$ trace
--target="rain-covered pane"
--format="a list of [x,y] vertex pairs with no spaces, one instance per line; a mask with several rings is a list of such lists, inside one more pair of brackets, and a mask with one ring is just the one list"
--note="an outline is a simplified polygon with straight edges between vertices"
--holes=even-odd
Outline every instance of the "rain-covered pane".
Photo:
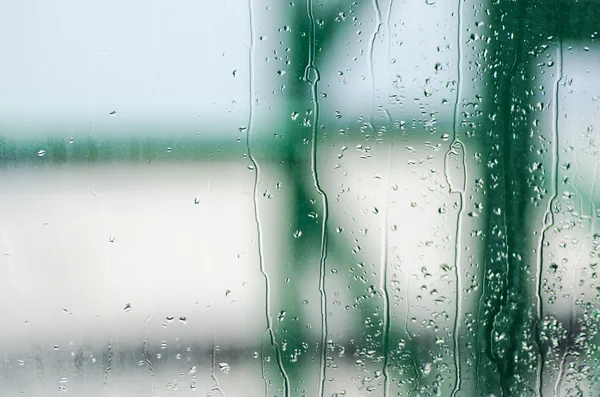
[[0,234],[0,396],[158,397],[175,395],[291,397],[392,396],[600,396],[600,157],[600,85],[599,2],[588,0],[495,1],[373,0],[73,1],[28,0],[0,5]]

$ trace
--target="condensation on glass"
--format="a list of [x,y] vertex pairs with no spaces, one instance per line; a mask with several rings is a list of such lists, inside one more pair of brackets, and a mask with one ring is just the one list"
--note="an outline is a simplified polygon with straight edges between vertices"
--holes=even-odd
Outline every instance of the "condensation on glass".
[[84,2],[34,1],[0,5],[0,93],[0,395],[155,396],[179,395],[292,397],[297,396],[593,396],[599,394],[600,283],[599,174],[600,84],[599,5],[592,1],[553,0],[529,1],[272,0]]

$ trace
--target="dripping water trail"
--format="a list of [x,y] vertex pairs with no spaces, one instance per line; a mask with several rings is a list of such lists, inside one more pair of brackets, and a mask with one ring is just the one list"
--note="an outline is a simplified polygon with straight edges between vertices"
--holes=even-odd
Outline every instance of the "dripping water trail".
[[[390,20],[393,7],[394,0],[389,0],[386,18],[385,22],[387,41],[387,63],[388,71],[385,77],[389,77],[389,66],[390,62],[391,44],[391,37]],[[391,122],[391,117],[390,120]]]
[[[571,297],[569,319],[565,349],[561,357],[561,360],[559,364],[559,369],[553,390],[553,396],[556,397],[560,396],[560,391],[562,387],[563,377],[566,370],[567,358],[574,353],[575,353],[571,347],[573,343],[571,335],[575,326],[577,305],[576,304],[576,289],[577,275],[580,269],[579,265],[583,247],[581,243],[578,249],[578,253],[574,271],[571,280]],[[596,161],[593,169],[593,178],[589,198],[590,196],[590,211],[591,213],[589,217],[583,215],[583,210],[580,210],[581,219],[590,219],[590,231],[593,240],[595,232],[595,227],[594,220],[595,208],[593,204],[595,193],[595,183],[597,175],[597,168],[599,161]],[[575,188],[578,196],[581,200],[581,194],[577,191],[575,183],[571,185]],[[583,208],[583,204],[581,202],[581,208]],[[577,169],[579,172],[579,165]]]
[[215,334],[215,327],[213,323],[213,335],[212,339],[211,360],[211,365],[210,376],[214,383],[214,386],[210,389],[213,391],[218,391],[222,397],[226,397],[220,386],[216,373],[216,353],[218,350],[218,346],[216,346],[214,338]]
[[368,59],[369,77],[371,81],[372,87],[372,109],[371,124],[374,129],[375,109],[375,104],[376,92],[374,72],[374,54],[375,40],[379,35],[379,31],[382,25],[380,8],[377,0],[372,0],[375,14],[376,18],[376,23],[375,28],[368,45]]
[[[460,332],[462,305],[462,288],[460,262],[460,254],[462,242],[461,236],[462,232],[462,222],[465,205],[465,189],[467,168],[466,167],[466,158],[465,147],[462,142],[458,139],[458,124],[460,116],[460,104],[462,93],[462,67],[463,49],[462,26],[463,0],[458,0],[457,21],[457,36],[456,40],[457,50],[457,88],[454,106],[453,125],[453,139],[446,154],[445,175],[450,187],[450,193],[459,193],[460,207],[457,215],[457,219],[454,258],[454,265],[456,285],[455,306],[455,315],[453,329],[454,349],[455,379],[455,385],[451,395],[453,397],[457,394],[461,387],[462,375],[461,370],[460,343],[459,333]],[[459,189],[455,189],[452,185],[448,171],[448,166],[447,162],[456,149],[453,148],[459,148],[459,154],[462,154],[463,182]]]
[[104,373],[103,384],[103,397],[107,397],[107,387],[108,375],[109,373],[112,369],[112,357],[113,359],[112,342],[111,338],[109,335],[108,348],[108,352],[107,365]]
[[261,339],[261,351],[260,355],[261,365],[261,374],[264,384],[265,396],[268,396],[268,393],[269,383],[266,376],[265,369],[265,360],[266,358],[264,353],[265,347],[265,335],[263,332],[263,335]]
[[312,0],[307,0],[307,13],[310,25],[309,33],[309,56],[304,78],[310,85],[311,89],[313,108],[313,115],[311,157],[311,171],[313,178],[313,182],[315,189],[322,199],[323,218],[322,222],[319,267],[319,286],[321,310],[321,329],[320,352],[319,375],[318,396],[323,397],[324,393],[326,376],[326,360],[327,352],[326,345],[328,333],[327,310],[327,300],[325,284],[325,278],[327,251],[327,225],[329,213],[328,208],[328,199],[326,194],[320,185],[317,168],[317,146],[320,104],[318,98],[318,82],[320,78],[319,72],[315,64],[316,31]]
[[150,359],[150,355],[147,348],[147,342],[148,338],[147,337],[148,323],[152,316],[153,315],[149,315],[146,319],[144,327],[143,351],[144,361],[148,365],[151,376],[152,382],[152,396],[154,397],[156,394],[156,380],[155,373],[152,362]]
[[[113,237],[109,237],[109,241],[106,243],[105,254],[105,269],[107,284],[107,312],[109,327],[108,350],[107,366],[104,374],[103,385],[104,397],[108,396],[107,395],[107,385],[109,372],[112,370],[112,362],[113,356],[111,331],[112,327],[112,322],[109,309],[111,301],[111,279],[109,261],[109,247]],[[99,196],[96,193],[92,187],[92,193],[96,198],[101,205]]]
[[407,274],[405,277],[405,306],[404,331],[408,338],[410,342],[410,353],[412,364],[414,376],[414,384],[410,391],[409,390],[408,396],[410,397],[419,386],[419,376],[418,367],[416,359],[416,351],[415,347],[414,338],[408,327],[410,302],[409,301],[409,278]]
[[405,291],[406,295],[405,300],[405,306],[404,331],[408,338],[410,342],[410,353],[412,364],[414,376],[414,384],[408,394],[408,397],[412,395],[419,386],[419,376],[418,367],[416,359],[416,351],[415,347],[414,338],[408,327],[409,315],[409,297],[408,293],[409,289],[409,280],[408,275],[406,275],[405,286]]
[[598,176],[598,169],[600,164],[600,160],[596,160],[593,171],[593,179],[591,189],[590,197],[591,219],[591,233],[593,237],[596,232],[596,220],[597,214],[595,200],[594,198],[596,193],[596,183]]
[[562,386],[564,373],[566,372],[567,358],[575,353],[576,353],[572,347],[574,343],[572,336],[572,333],[574,329],[576,320],[576,312],[577,308],[576,303],[576,288],[577,276],[579,273],[579,264],[583,248],[581,243],[578,248],[578,252],[575,267],[572,273],[571,286],[571,297],[569,319],[564,352],[562,353],[559,365],[559,371],[554,385],[553,394],[554,397],[561,397],[560,390]]
[[[409,328],[409,324],[410,294],[409,295],[410,290],[409,285],[410,278],[408,266],[405,265],[402,271],[405,278],[405,295],[404,318],[404,332],[410,343],[410,355],[412,364],[412,368],[414,376],[414,385],[408,393],[408,397],[412,396],[414,392],[420,387],[419,377],[419,370],[417,360],[417,353],[415,343],[415,338]],[[404,145],[408,145],[408,137],[405,135]]]
[[271,292],[270,287],[270,279],[266,270],[263,255],[262,237],[261,226],[258,207],[258,187],[260,179],[260,168],[252,153],[251,148],[250,140],[253,130],[255,108],[254,95],[255,86],[254,75],[255,42],[254,7],[254,0],[248,0],[250,32],[249,61],[249,112],[248,123],[246,131],[246,146],[248,158],[251,162],[254,169],[253,198],[253,205],[254,215],[257,233],[257,245],[258,251],[260,272],[264,279],[265,283],[265,312],[266,328],[265,332],[269,335],[270,342],[275,351],[277,365],[283,381],[284,393],[284,397],[290,397],[290,383],[289,378],[283,364],[283,360],[281,350],[276,340],[275,333],[272,323],[270,296]]
[[[570,185],[573,189],[577,198],[578,204],[579,206],[578,211],[579,217],[581,221],[586,221],[590,218],[584,214],[584,209],[583,196],[580,191],[576,183],[570,180]],[[581,174],[581,168],[577,157],[577,153],[575,150],[573,153],[573,161],[575,164],[575,171],[576,175]]]
[[[455,302],[455,315],[453,327],[455,375],[455,385],[453,390],[451,396],[455,396],[460,389],[461,383],[461,370],[460,341],[459,337],[462,313],[462,282],[460,262],[460,255],[462,243],[462,226],[464,214],[464,210],[466,206],[465,191],[464,183],[459,189],[453,188],[450,182],[450,193],[458,193],[460,203],[455,231],[454,265],[456,285]],[[446,163],[451,156],[456,155],[461,156],[462,160],[461,168],[463,173],[462,178],[463,182],[467,180],[467,168],[466,163],[465,148],[461,141],[455,139],[454,145],[455,149],[450,148],[446,155]],[[447,177],[449,180],[448,167],[447,163],[445,168]]]
[[381,262],[381,270],[380,289],[383,294],[384,309],[383,330],[383,348],[384,360],[383,364],[384,390],[383,397],[389,396],[391,387],[390,380],[389,365],[389,359],[390,331],[391,327],[390,320],[391,316],[390,301],[388,287],[388,256],[389,238],[388,233],[389,225],[388,221],[389,197],[389,183],[392,166],[393,140],[389,144],[387,173],[384,188],[385,188],[384,201],[385,199],[382,226]]
[[[403,266],[406,270],[401,271],[404,273],[405,281],[405,295],[404,318],[404,332],[408,339],[410,344],[410,354],[412,366],[414,377],[414,385],[408,393],[408,397],[412,396],[414,392],[418,389],[420,385],[419,378],[419,369],[417,361],[417,354],[416,347],[415,338],[409,328],[410,299],[410,282],[409,284],[410,279],[407,266]],[[405,144],[407,144],[407,140],[405,138]]]
[[[391,315],[389,293],[387,285],[388,275],[388,252],[389,240],[388,231],[389,183],[392,165],[393,140],[390,139],[388,153],[388,164],[385,185],[385,197],[382,225],[382,231],[380,277],[380,284],[379,288],[382,294],[384,311],[383,325],[382,344],[384,359],[382,371],[384,379],[383,392],[384,397],[389,396],[391,387],[389,368],[389,359],[390,331],[391,325],[390,321]],[[382,17],[378,0],[373,0],[373,6],[376,18],[376,25],[369,44],[369,72],[372,85],[372,120],[371,125],[376,135],[378,133],[375,125],[376,107],[376,83],[374,69],[374,54],[375,42],[380,33],[381,26],[385,26],[385,38],[387,41],[386,69],[388,69],[385,77],[389,76],[389,61],[391,44],[389,23],[393,4],[393,0],[389,1],[385,23],[382,22]],[[382,105],[386,119],[388,128],[391,125],[391,116],[388,110]]]
[[[558,191],[558,172],[559,150],[558,133],[559,135],[559,88],[563,78],[563,44],[562,33],[560,30],[560,17],[559,19],[559,26],[557,54],[557,68],[556,79],[554,85],[552,138],[552,154],[551,195],[547,202],[546,208],[542,222],[542,227],[537,248],[536,281],[536,320],[534,326],[535,337],[539,355],[536,373],[536,392],[538,396],[543,396],[543,377],[544,363],[542,347],[543,345],[540,336],[540,324],[543,315],[542,286],[543,253],[546,240],[546,233],[554,224],[554,215],[552,210],[553,204],[557,197]],[[560,0],[558,0],[559,8],[560,13]]]

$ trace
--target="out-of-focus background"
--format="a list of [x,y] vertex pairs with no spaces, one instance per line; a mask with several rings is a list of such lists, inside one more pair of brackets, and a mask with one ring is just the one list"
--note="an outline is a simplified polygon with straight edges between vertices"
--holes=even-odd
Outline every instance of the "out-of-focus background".
[[596,1],[545,1],[299,1],[234,0],[212,1],[26,1],[0,4],[0,309],[0,396],[166,396],[174,394],[213,396],[591,396],[599,394],[600,286],[598,282],[600,195],[595,183],[599,180],[600,60]]

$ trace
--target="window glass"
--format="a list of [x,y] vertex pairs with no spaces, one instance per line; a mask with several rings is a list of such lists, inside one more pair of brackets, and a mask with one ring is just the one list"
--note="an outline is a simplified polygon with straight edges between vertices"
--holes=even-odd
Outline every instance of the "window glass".
[[599,298],[598,265],[600,237],[598,208],[600,91],[597,4],[591,1],[554,0],[528,1],[341,0],[117,1],[26,1],[0,5],[0,193],[0,395],[159,396],[178,394],[213,396],[585,396],[598,394]]

